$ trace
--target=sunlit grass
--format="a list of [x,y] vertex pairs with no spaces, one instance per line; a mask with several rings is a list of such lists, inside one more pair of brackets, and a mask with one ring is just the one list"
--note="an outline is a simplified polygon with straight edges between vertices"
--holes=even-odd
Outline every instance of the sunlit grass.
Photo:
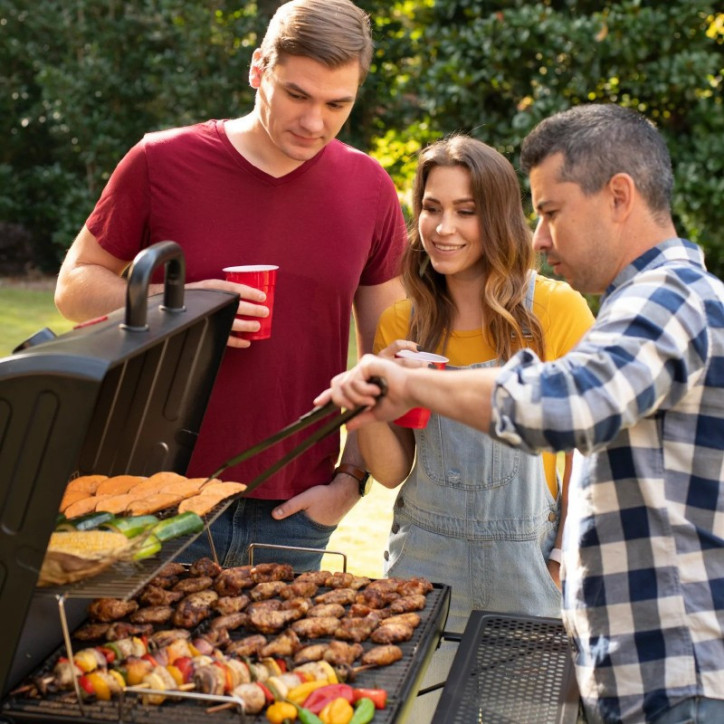
[[53,291],[49,289],[40,290],[6,286],[0,281],[0,358],[9,355],[15,347],[46,326],[58,335],[71,329],[73,324],[61,316],[56,309],[53,300]]

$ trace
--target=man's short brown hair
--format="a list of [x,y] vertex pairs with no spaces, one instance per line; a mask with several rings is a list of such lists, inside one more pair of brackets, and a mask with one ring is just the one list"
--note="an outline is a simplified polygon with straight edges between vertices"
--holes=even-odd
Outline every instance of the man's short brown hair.
[[370,68],[373,49],[369,16],[349,0],[292,0],[280,6],[272,18],[260,47],[263,67],[272,68],[285,54],[308,57],[333,69],[356,60],[360,65],[360,85],[364,80]]

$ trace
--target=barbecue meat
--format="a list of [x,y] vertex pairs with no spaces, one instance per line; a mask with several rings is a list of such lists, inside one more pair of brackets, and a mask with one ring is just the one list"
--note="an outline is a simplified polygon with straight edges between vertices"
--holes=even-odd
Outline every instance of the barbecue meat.
[[254,586],[255,582],[251,576],[251,566],[239,566],[222,570],[215,579],[214,584],[214,588],[220,596],[234,596],[239,595],[242,590]]
[[253,587],[249,594],[252,600],[259,601],[269,599],[276,596],[287,587],[287,583],[280,581],[269,581],[260,583]]
[[307,615],[312,606],[311,599],[299,597],[301,598],[292,598],[284,601],[281,608],[285,610],[297,610],[299,613],[299,617]]
[[311,618],[322,616],[333,616],[337,618],[342,618],[346,612],[345,608],[341,604],[335,603],[322,603],[311,607],[307,612],[307,616]]
[[356,591],[349,588],[338,588],[319,595],[314,598],[315,603],[338,603],[342,605],[352,604],[355,601]]
[[163,588],[171,588],[186,572],[186,568],[182,564],[174,562],[170,562],[165,564],[155,577],[150,581],[148,585],[154,585]]
[[335,666],[343,666],[350,665],[360,657],[364,651],[364,649],[361,644],[357,643],[350,644],[343,641],[332,640],[329,644],[323,656],[324,660]]
[[289,584],[279,592],[279,596],[284,599],[297,598],[297,597],[310,598],[316,594],[319,586],[313,581],[301,581],[297,580]]
[[421,622],[419,614],[412,612],[405,612],[407,613],[398,614],[391,616],[382,622],[385,625],[396,623],[403,623],[412,627],[413,629],[418,627]]
[[300,617],[300,613],[297,609],[275,610],[268,608],[258,608],[249,611],[249,627],[265,634],[274,634],[280,631],[287,626],[290,622],[295,621]]
[[140,608],[131,615],[129,620],[133,623],[144,624],[148,623],[157,624],[167,623],[174,614],[174,609],[170,606],[160,605],[158,606],[148,606]]
[[377,626],[379,622],[379,618],[373,614],[368,616],[356,618],[350,617],[346,617],[339,620],[337,627],[332,634],[335,639],[357,642],[362,642],[366,640]]
[[111,624],[98,622],[99,623],[87,623],[77,629],[73,634],[75,639],[82,641],[90,641],[104,638]]
[[246,608],[250,601],[249,596],[243,595],[239,595],[237,596],[221,596],[214,602],[213,607],[219,614],[226,615],[239,612]]
[[405,580],[401,580],[398,585],[397,592],[404,596],[415,594],[426,594],[433,590],[433,584],[428,580],[422,577],[418,577]]
[[357,576],[347,572],[334,572],[325,582],[324,586],[331,588],[350,588],[357,590],[365,586],[371,582],[369,578]]
[[332,616],[326,617],[318,617],[301,619],[291,624],[291,628],[302,638],[319,638],[332,635],[339,625],[339,619]]
[[294,656],[293,660],[296,665],[322,660],[329,645],[322,643],[309,645],[299,650]]
[[320,571],[309,571],[299,574],[295,580],[297,582],[312,582],[319,586],[323,586],[326,585],[326,580],[332,575],[330,571],[322,570]]
[[149,639],[149,643],[150,647],[160,649],[165,647],[177,640],[189,640],[191,633],[185,629],[166,629],[154,633]]
[[301,647],[300,639],[292,629],[288,629],[260,649],[258,654],[261,658],[274,657],[289,657],[294,655]]
[[211,614],[211,605],[218,599],[218,595],[214,590],[206,589],[188,595],[179,603],[172,619],[174,625],[184,628],[193,628],[206,618]]
[[144,588],[139,596],[139,600],[141,604],[154,606],[161,605],[170,605],[179,601],[185,596],[184,592],[179,590],[169,590],[156,585],[149,584]]
[[230,630],[234,630],[247,624],[249,616],[244,612],[236,612],[213,618],[208,627],[212,630],[223,629]]
[[202,557],[192,564],[189,569],[189,575],[194,576],[201,576],[215,578],[221,573],[222,568],[218,563],[207,557]]
[[287,564],[267,563],[263,563],[255,566],[251,569],[251,577],[256,583],[260,583],[272,581],[292,581],[294,578],[294,573],[291,565]]
[[374,588],[370,586],[356,594],[355,602],[368,606],[374,609],[381,609],[386,607],[401,596],[395,590]]
[[426,597],[421,594],[410,594],[412,595],[403,596],[391,602],[388,608],[391,613],[397,614],[425,609],[426,601]]
[[377,644],[391,644],[398,643],[410,640],[414,632],[413,627],[403,622],[391,623],[384,621],[381,625],[372,632],[370,636],[371,641]]
[[111,622],[123,618],[137,610],[139,605],[135,600],[125,600],[110,598],[100,598],[93,601],[89,604],[88,610],[91,620],[98,622]]
[[195,577],[191,577],[180,580],[173,586],[173,591],[180,591],[185,594],[198,592],[210,588],[214,582],[210,576],[197,576]]
[[237,640],[233,640],[226,645],[225,650],[228,654],[234,655],[240,657],[252,657],[258,654],[259,650],[266,645],[267,641],[266,637],[260,634],[257,634]]
[[155,626],[151,623],[133,623],[121,621],[116,621],[110,625],[106,633],[106,641],[115,641],[124,639],[130,636],[147,636],[153,633]]
[[395,645],[381,645],[370,649],[362,655],[361,661],[363,665],[384,666],[391,664],[401,659],[403,655],[401,649]]

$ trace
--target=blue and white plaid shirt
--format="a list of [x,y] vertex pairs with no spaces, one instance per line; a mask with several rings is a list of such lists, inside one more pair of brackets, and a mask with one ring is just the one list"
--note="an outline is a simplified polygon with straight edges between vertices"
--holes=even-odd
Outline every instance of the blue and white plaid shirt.
[[521,351],[502,369],[493,397],[493,436],[530,451],[579,449],[586,457],[584,474],[572,484],[564,540],[564,622],[575,646],[577,678],[589,722],[637,722],[651,719],[684,698],[699,695],[724,700],[724,284],[705,271],[703,256],[696,244],[672,238],[645,253],[618,275],[604,296],[596,322],[574,350],[563,358],[542,365],[531,351]]

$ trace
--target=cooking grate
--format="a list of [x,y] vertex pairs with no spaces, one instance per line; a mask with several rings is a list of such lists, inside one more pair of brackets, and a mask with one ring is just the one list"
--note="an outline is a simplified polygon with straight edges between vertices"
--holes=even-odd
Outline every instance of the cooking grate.
[[473,611],[467,625],[433,719],[433,724],[469,724],[476,722],[487,724],[560,724],[576,721],[578,713],[578,694],[573,673],[571,647],[560,620]]
[[[436,584],[428,594],[426,608],[420,612],[421,623],[415,631],[411,640],[400,644],[403,654],[403,659],[390,666],[361,671],[353,685],[362,688],[384,688],[388,693],[387,707],[375,714],[375,724],[399,724],[405,720],[426,669],[442,634],[449,607],[450,587]],[[153,724],[174,724],[207,722],[211,724],[239,724],[240,720],[249,724],[261,724],[266,721],[264,715],[241,717],[237,709],[220,711],[213,714],[205,714],[209,705],[187,698],[166,702],[161,706],[144,706],[137,697],[127,695],[121,710],[117,702],[96,702],[84,705],[85,717],[81,720],[86,724],[109,722],[133,722]],[[20,695],[7,697],[0,707],[0,723],[11,722],[78,722],[80,715],[78,703],[73,694],[63,694],[41,699],[32,699]],[[66,653],[62,649],[41,667],[36,675],[41,676],[50,672],[58,656]]]

